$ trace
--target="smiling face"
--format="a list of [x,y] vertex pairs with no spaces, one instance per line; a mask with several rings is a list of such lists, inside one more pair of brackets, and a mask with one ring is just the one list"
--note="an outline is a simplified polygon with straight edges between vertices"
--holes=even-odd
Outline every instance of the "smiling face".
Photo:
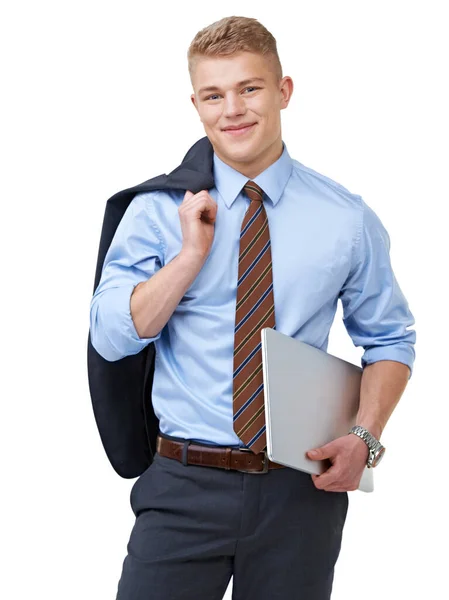
[[[282,143],[280,110],[287,108],[293,89],[293,81],[287,76],[278,82],[270,59],[261,55],[249,52],[240,52],[229,56],[207,57],[198,57],[192,76],[192,83],[194,91],[191,98],[203,124],[206,134],[219,158],[252,180],[261,172],[278,159],[282,152]],[[224,130],[232,126],[240,126],[244,124],[252,126],[232,132]]]

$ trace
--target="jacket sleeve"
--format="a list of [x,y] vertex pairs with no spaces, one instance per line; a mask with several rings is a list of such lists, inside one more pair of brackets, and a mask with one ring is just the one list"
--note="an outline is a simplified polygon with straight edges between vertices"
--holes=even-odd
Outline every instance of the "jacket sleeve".
[[160,338],[161,332],[151,338],[139,338],[130,311],[130,299],[134,288],[138,283],[145,281],[161,268],[163,261],[163,241],[160,233],[150,218],[149,208],[150,194],[137,194],[130,203],[117,228],[105,258],[100,280],[92,298],[90,308],[90,334],[93,347],[102,357],[109,361],[116,361],[126,356],[139,353],[146,345]]
[[412,313],[395,277],[390,260],[390,238],[385,228],[377,215],[362,199],[362,218],[359,228],[357,239],[354,244],[353,263],[350,274],[340,292],[343,310],[343,322],[355,346],[363,346],[364,352],[361,361],[363,369],[367,364],[382,360],[393,360],[407,365],[410,370],[409,379],[412,374],[415,357],[414,345],[416,341],[416,332],[412,329],[406,329],[416,323]]

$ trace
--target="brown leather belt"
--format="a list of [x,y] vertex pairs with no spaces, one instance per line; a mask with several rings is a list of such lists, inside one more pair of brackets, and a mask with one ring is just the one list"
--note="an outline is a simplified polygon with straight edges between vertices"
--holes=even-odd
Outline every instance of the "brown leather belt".
[[156,449],[160,455],[177,460],[186,464],[223,468],[227,470],[236,470],[242,472],[256,474],[265,473],[270,469],[279,468],[283,468],[286,466],[270,461],[265,450],[255,455],[250,449],[241,449],[219,446],[215,447],[211,446],[206,446],[189,440],[185,443],[161,437],[158,433]]

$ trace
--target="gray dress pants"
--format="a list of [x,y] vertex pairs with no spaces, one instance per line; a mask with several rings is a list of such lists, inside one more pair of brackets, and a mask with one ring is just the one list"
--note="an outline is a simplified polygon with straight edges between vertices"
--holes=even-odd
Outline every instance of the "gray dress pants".
[[[136,518],[127,547],[116,600],[222,600],[232,575],[232,600],[328,600],[331,594],[335,564],[339,555],[348,506],[348,492],[328,492],[316,489],[310,475],[291,468],[274,469],[260,475],[197,465],[185,465],[176,460],[156,454],[153,463],[133,484],[130,499],[131,507]],[[169,439],[184,440],[163,434]]]

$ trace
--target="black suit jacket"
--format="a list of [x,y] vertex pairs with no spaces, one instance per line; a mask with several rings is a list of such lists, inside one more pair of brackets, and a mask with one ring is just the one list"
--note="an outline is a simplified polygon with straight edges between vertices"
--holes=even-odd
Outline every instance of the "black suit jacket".
[[[112,362],[106,360],[93,348],[89,330],[87,353],[89,387],[95,419],[106,454],[115,471],[124,478],[134,478],[143,473],[152,463],[156,447],[156,438],[159,427],[159,421],[154,413],[151,398],[154,370],[155,349],[154,342],[149,343],[140,353]],[[104,260],[118,225],[135,194],[156,190],[166,189],[189,190],[195,194],[202,190],[214,187],[213,170],[213,148],[208,138],[204,136],[189,149],[180,165],[168,174],[162,174],[133,187],[118,192],[107,200],[100,240],[93,292],[99,284]]]

